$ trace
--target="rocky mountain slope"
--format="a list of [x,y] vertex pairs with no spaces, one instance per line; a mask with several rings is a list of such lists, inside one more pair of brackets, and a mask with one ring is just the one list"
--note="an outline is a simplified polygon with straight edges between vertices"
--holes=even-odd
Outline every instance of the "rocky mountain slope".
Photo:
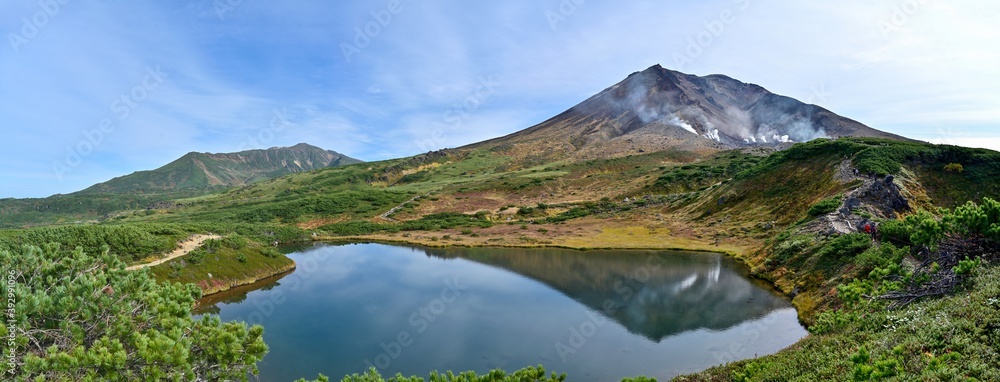
[[821,107],[772,93],[760,86],[741,82],[723,75],[696,76],[673,71],[656,65],[633,75],[545,122],[513,134],[469,146],[495,148],[520,157],[571,155],[584,158],[596,158],[656,151],[673,148],[709,152],[724,149],[764,146],[778,148],[819,138],[834,138],[848,136],[906,139],[901,137],[870,128],[856,121],[840,116]]

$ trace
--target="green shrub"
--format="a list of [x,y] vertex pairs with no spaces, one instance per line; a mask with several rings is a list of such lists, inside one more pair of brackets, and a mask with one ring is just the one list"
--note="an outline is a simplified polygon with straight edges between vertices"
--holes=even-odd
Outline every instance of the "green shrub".
[[580,207],[575,207],[571,209],[560,214],[556,216],[551,216],[546,218],[546,222],[551,223],[557,223],[572,219],[588,216],[594,213],[592,208]]
[[812,206],[808,211],[809,216],[818,216],[827,214],[835,211],[841,206],[842,200],[842,195],[837,195],[837,196],[825,199]]
[[[0,263],[5,265],[5,276],[18,282],[0,283],[0,294],[18,297],[17,309],[10,310],[9,324],[20,329],[0,361],[5,380],[87,381],[168,380],[244,380],[257,373],[256,365],[267,352],[261,325],[250,327],[241,322],[222,322],[217,315],[207,315],[199,320],[192,319],[191,309],[202,292],[193,284],[157,283],[147,271],[127,271],[121,259],[107,253],[92,257],[79,249],[68,254],[55,243],[43,247],[25,246],[15,251],[0,250]],[[3,325],[0,334],[7,338],[7,325]]]
[[872,146],[860,151],[856,156],[854,162],[855,166],[863,173],[868,173],[873,172],[879,175],[897,174],[901,171],[903,162],[915,159],[928,154],[933,155],[934,147],[923,143],[897,142],[880,142],[880,144]]
[[367,235],[384,232],[398,232],[400,228],[396,225],[375,223],[364,221],[352,221],[348,222],[336,223],[320,227],[319,229],[333,235],[344,236],[354,236]]
[[221,240],[215,239],[208,239],[203,242],[200,248],[204,250],[209,253],[215,253],[221,246]]
[[911,244],[910,237],[912,235],[912,231],[907,223],[902,220],[888,220],[878,224],[878,229],[882,236],[883,241],[888,241],[898,245],[907,245]]
[[907,217],[904,221],[907,225],[911,233],[910,240],[915,246],[925,246],[934,249],[945,238],[945,230],[941,223],[936,220],[933,216],[926,212],[922,212]]
[[236,215],[236,219],[243,222],[254,223],[264,223],[272,221],[277,218],[274,212],[269,209],[262,208],[258,208],[241,212]]
[[872,240],[869,235],[861,233],[852,233],[854,234],[839,235],[826,243],[816,252],[822,257],[847,258],[852,258],[868,250],[872,245]]
[[[344,236],[367,235],[378,233],[394,233],[402,231],[435,231],[443,229],[450,229],[460,227],[470,227],[487,228],[492,227],[493,223],[486,219],[486,213],[478,213],[474,215],[452,212],[426,215],[419,219],[403,222],[399,224],[383,223],[376,223],[364,221],[353,221],[330,224],[319,228],[324,231],[334,235]],[[469,229],[469,234],[473,233]]]
[[237,234],[232,234],[234,235],[229,235],[223,238],[220,245],[236,250],[244,248],[248,245],[248,241],[243,237]]
[[991,239],[1000,241],[1000,202],[989,198],[985,198],[980,205],[970,202],[965,205],[958,207],[951,213],[944,216],[942,220],[949,232],[972,236],[985,236]]
[[876,268],[881,268],[890,266],[894,264],[899,264],[906,255],[909,254],[909,247],[898,248],[890,243],[884,243],[878,246],[873,246],[855,257],[855,264],[863,268],[870,270]]
[[67,252],[79,247],[88,253],[100,253],[105,246],[111,254],[116,255],[125,260],[136,260],[155,253],[172,250],[179,236],[186,236],[186,233],[176,228],[157,224],[137,224],[119,225],[87,225],[50,228],[36,228],[19,231],[14,235],[0,240],[0,249],[16,250],[24,245],[40,246],[49,243],[58,243]]
[[425,180],[429,178],[429,171],[421,171],[414,173],[408,174],[400,178],[397,183],[401,184],[418,182]]
[[799,235],[794,237],[790,237],[784,233],[777,238],[774,250],[773,259],[779,262],[783,262],[795,256],[805,252],[809,248],[813,246],[812,235]]
[[813,325],[809,327],[809,330],[812,334],[819,335],[827,334],[841,331],[856,320],[857,320],[857,316],[851,312],[839,311],[825,311],[818,314]]
[[981,260],[979,258],[973,259],[966,258],[960,261],[958,265],[953,268],[953,271],[958,275],[969,275],[981,264]]
[[199,248],[192,251],[183,259],[192,264],[198,264],[203,261],[208,254],[204,249]]
[[865,347],[861,347],[858,352],[852,355],[850,359],[855,364],[853,376],[853,381],[881,381],[897,375],[905,371],[900,361],[895,357],[890,357],[882,359],[873,359],[871,355]]
[[624,378],[621,382],[657,382],[657,379],[643,376],[639,376],[641,377],[628,378]]
[[[355,374],[343,377],[342,382],[423,382],[427,381],[436,382],[528,382],[561,382],[566,380],[566,374],[547,373],[542,366],[521,369],[509,374],[505,371],[498,369],[479,376],[475,371],[468,371],[457,374],[449,371],[445,373],[431,372],[428,379],[414,376],[406,377],[399,374],[393,377],[385,378],[373,367],[363,374]],[[321,374],[315,382],[328,382],[329,378]],[[656,380],[644,379],[638,379],[634,382],[647,382]],[[304,378],[295,382],[307,382]]]

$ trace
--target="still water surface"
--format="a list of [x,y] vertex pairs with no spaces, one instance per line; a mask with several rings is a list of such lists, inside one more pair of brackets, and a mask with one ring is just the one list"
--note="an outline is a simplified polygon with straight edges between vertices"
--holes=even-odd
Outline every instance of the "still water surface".
[[384,374],[426,375],[429,370],[513,370],[542,363],[548,370],[564,372],[574,381],[617,381],[626,376],[647,375],[661,380],[735,360],[773,353],[806,336],[790,304],[772,291],[745,278],[745,270],[723,255],[661,251],[577,251],[557,249],[461,248],[442,249],[371,244],[319,245],[288,254],[299,266],[293,273],[204,301],[200,313],[219,314],[224,321],[238,320],[263,324],[270,351],[259,366],[262,381],[287,381],[302,377],[315,378],[320,372],[335,379],[376,366]]

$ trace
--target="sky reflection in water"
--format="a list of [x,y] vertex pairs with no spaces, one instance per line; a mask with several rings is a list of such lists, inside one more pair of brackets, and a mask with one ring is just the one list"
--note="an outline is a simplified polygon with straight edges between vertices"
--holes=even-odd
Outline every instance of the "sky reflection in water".
[[577,251],[557,249],[465,248],[438,249],[368,244],[312,247],[289,255],[298,265],[296,272],[252,288],[213,298],[201,312],[219,314],[223,320],[240,320],[263,324],[270,353],[260,365],[261,380],[290,380],[324,373],[334,379],[378,365],[383,374],[425,375],[431,370],[487,370],[497,368],[512,370],[541,363],[549,370],[568,373],[571,380],[619,380],[624,376],[646,375],[664,379],[730,361],[776,352],[806,335],[789,303],[765,288],[748,281],[740,267],[723,255],[661,251]]

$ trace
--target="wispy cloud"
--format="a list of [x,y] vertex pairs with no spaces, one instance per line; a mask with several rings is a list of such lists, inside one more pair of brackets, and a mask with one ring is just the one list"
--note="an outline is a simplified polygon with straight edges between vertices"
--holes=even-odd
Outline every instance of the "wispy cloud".
[[[1000,37],[996,24],[1000,3],[924,1],[918,9],[899,9],[907,2],[819,2],[727,0],[692,2],[635,1],[622,3],[586,2],[565,10],[556,1],[466,2],[456,0],[436,2],[403,1],[402,11],[380,20],[385,0],[331,3],[243,2],[220,16],[211,2],[67,2],[25,43],[13,50],[8,37],[21,34],[25,21],[41,11],[37,2],[4,3],[0,26],[8,44],[0,47],[0,120],[4,125],[0,178],[9,196],[35,196],[74,191],[114,176],[157,167],[189,151],[228,151],[245,147],[249,137],[268,133],[275,111],[287,111],[288,127],[266,139],[249,140],[263,147],[307,142],[369,161],[418,153],[432,145],[455,147],[519,130],[560,112],[635,72],[657,63],[673,68],[677,56],[698,45],[683,69],[694,74],[721,73],[817,104],[874,127],[933,141],[936,130],[968,131],[975,139],[955,141],[971,145],[995,145],[995,125],[1000,115],[1000,51],[990,48]],[[52,168],[106,118],[115,119],[116,126],[72,172],[58,178]],[[148,67],[158,67],[169,76],[123,119],[119,119],[111,104],[141,84]],[[496,78],[502,84],[457,126],[443,115],[468,99],[483,76]],[[341,48],[372,22],[379,24],[369,43],[348,61]]]

